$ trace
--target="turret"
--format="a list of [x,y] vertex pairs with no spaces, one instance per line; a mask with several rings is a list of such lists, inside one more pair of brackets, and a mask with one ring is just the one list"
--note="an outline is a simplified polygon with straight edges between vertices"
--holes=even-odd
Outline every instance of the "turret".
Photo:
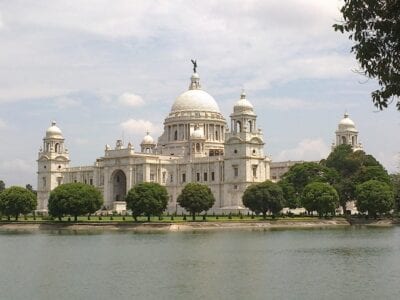
[[344,144],[346,144],[351,145],[354,151],[361,150],[362,150],[362,144],[358,142],[358,131],[355,126],[355,123],[349,118],[349,114],[346,112],[341,120],[338,125],[338,129],[335,131],[336,137],[336,141],[337,142],[332,145],[332,149],[339,145]]
[[51,190],[63,183],[63,173],[68,166],[70,161],[69,158],[68,151],[65,147],[64,143],[64,139],[60,128],[56,126],[56,122],[54,120],[48,129],[47,129],[45,137],[43,139],[43,145],[40,149],[38,155],[38,172],[37,189],[38,205],[37,209],[40,211],[47,211],[48,200]]

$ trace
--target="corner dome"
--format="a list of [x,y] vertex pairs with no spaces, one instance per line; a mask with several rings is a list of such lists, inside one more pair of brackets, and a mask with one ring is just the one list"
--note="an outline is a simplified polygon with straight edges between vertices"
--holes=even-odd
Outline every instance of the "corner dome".
[[340,121],[338,126],[339,130],[351,130],[355,131],[356,130],[355,125],[355,123],[349,118],[349,114],[346,112],[344,115],[343,119]]
[[252,104],[246,99],[246,95],[245,92],[242,92],[240,99],[234,104],[234,112],[252,111],[253,113],[254,109],[254,108]]
[[155,144],[154,141],[154,140],[149,134],[149,132],[147,132],[142,141],[141,144]]
[[51,125],[46,131],[46,138],[63,138],[61,129],[60,128],[56,126],[56,122],[54,121],[52,121]]

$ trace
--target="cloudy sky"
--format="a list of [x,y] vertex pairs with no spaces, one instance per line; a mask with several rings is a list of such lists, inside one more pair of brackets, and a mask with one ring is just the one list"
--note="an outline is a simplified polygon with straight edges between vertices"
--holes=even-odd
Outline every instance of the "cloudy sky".
[[147,129],[155,138],[161,133],[163,120],[168,113],[175,98],[188,87],[192,66],[189,59],[196,58],[203,88],[216,99],[223,114],[227,119],[243,87],[258,113],[258,124],[263,130],[266,142],[266,152],[275,160],[315,160],[325,157],[329,152],[337,124],[347,109],[360,132],[360,138],[366,151],[379,159],[391,173],[398,170],[400,142],[399,138],[400,116],[393,105],[385,111],[376,113],[369,96],[376,83],[357,74],[357,63],[349,51],[351,44],[345,36],[333,31],[332,24],[339,20],[340,0],[179,1],[87,0],[71,1],[42,0],[30,1],[0,1],[0,178],[8,185],[32,183],[36,187],[36,158],[46,129],[54,119],[63,131],[73,165],[91,165],[103,152],[105,143],[114,145],[116,139],[123,138],[126,142],[131,141],[137,150]]

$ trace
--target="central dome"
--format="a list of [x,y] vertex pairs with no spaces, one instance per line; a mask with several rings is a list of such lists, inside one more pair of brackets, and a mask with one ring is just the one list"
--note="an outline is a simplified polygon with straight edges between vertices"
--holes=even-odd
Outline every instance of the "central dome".
[[185,92],[178,96],[175,101],[172,107],[171,112],[185,111],[197,111],[216,112],[220,112],[218,105],[215,100],[211,95],[204,91],[199,89],[193,89]]

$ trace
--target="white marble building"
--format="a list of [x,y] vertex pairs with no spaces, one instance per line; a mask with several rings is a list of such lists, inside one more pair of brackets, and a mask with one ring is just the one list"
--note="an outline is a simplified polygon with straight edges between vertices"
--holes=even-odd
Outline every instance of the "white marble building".
[[257,126],[257,116],[251,103],[247,100],[244,91],[233,107],[233,111],[230,116],[230,130],[214,98],[201,88],[199,75],[195,72],[191,77],[189,89],[177,97],[164,121],[164,131],[156,143],[148,133],[143,139],[140,151],[135,150],[130,142],[126,145],[119,139],[113,148],[106,144],[104,155],[96,159],[92,166],[70,167],[69,156],[61,130],[54,121],[46,132],[38,160],[38,210],[46,211],[50,191],[62,183],[80,182],[96,186],[103,194],[105,208],[112,210],[124,210],[124,199],[129,189],[139,182],[156,182],[166,187],[170,196],[168,211],[173,212],[182,210],[177,203],[177,198],[186,182],[197,182],[206,184],[210,187],[216,199],[213,211],[228,211],[242,208],[242,195],[247,186],[255,182],[261,182],[270,178],[270,160],[264,153],[264,143],[262,131]]
[[[124,145],[121,140],[117,140],[115,147],[105,146],[104,156],[97,158],[92,166],[70,167],[69,153],[65,146],[65,140],[59,127],[53,122],[46,132],[38,159],[38,211],[46,211],[49,195],[54,188],[63,183],[80,182],[96,186],[104,195],[104,204],[107,209],[120,211],[125,209],[125,195],[134,185],[141,182],[156,182],[166,187],[170,196],[168,212],[182,211],[177,202],[177,198],[186,183],[195,182],[206,184],[210,187],[216,199],[212,212],[243,210],[242,197],[244,191],[250,184],[267,180],[279,181],[280,177],[293,165],[301,161],[273,162],[264,153],[264,141],[261,129],[257,128],[257,117],[253,105],[247,100],[244,92],[240,95],[240,99],[234,103],[233,111],[230,115],[230,128],[221,112],[215,99],[201,88],[199,75],[194,71],[190,79],[189,89],[177,97],[164,121],[164,131],[157,142],[147,133],[140,145],[140,151],[135,150],[131,143]],[[336,142],[332,147],[343,143],[352,145],[354,150],[362,149],[354,123],[346,113],[339,123],[336,133]]]

